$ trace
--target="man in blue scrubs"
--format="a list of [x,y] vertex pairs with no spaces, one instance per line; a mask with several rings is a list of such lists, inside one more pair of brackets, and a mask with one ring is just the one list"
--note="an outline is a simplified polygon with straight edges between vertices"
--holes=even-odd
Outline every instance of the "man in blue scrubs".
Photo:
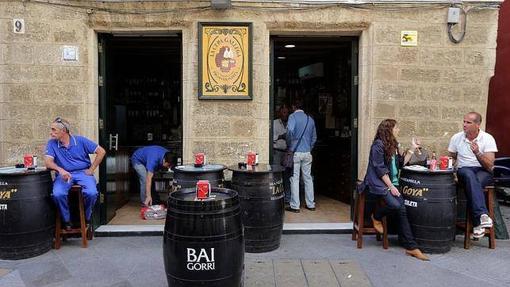
[[150,206],[153,202],[151,192],[153,175],[158,170],[162,168],[169,168],[171,165],[173,154],[161,146],[154,145],[152,146],[148,146],[137,149],[131,157],[132,165],[138,176],[140,185],[140,198],[142,205]]
[[[45,164],[48,169],[56,170],[57,174],[53,186],[53,198],[60,211],[66,230],[71,229],[69,208],[67,199],[70,188],[76,184],[81,186],[84,198],[86,221],[90,223],[92,209],[96,201],[98,194],[94,172],[104,158],[106,152],[101,146],[82,136],[70,134],[70,126],[68,121],[58,117],[52,122],[50,135],[51,137],[47,144],[45,156]],[[89,154],[97,154],[94,160],[91,164]]]

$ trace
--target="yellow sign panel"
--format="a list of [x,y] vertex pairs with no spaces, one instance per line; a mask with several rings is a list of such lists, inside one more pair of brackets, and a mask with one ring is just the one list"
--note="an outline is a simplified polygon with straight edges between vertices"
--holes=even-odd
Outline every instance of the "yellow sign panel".
[[416,31],[401,31],[401,46],[417,46],[418,36],[418,32]]
[[251,99],[251,31],[251,24],[226,24],[220,25],[201,23],[199,25],[199,63],[200,67],[199,84],[199,99]]

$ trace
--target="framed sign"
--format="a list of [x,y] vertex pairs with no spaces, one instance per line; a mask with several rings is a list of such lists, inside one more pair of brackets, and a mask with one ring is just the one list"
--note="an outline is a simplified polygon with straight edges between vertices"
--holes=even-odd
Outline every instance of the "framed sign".
[[198,45],[199,63],[199,99],[252,99],[252,23],[198,23],[199,41]]

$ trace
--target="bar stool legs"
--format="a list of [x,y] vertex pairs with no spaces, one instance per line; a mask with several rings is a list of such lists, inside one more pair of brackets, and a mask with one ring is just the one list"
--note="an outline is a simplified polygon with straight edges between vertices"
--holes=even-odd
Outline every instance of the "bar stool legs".
[[57,207],[56,214],[55,236],[54,249],[60,249],[61,245],[62,238],[66,238],[66,235],[73,234],[81,234],[82,242],[82,247],[87,249],[88,245],[88,240],[92,239],[93,235],[92,231],[88,231],[86,223],[84,203],[82,192],[82,188],[77,185],[73,185],[69,193],[76,192],[78,197],[78,202],[80,222],[80,228],[73,228],[70,230],[66,230],[62,229],[60,210]]
[[[364,222],[365,203],[366,197],[366,191],[361,193],[357,193],[355,202],[353,223],[352,240],[357,240],[357,248],[362,248],[363,242],[363,234],[375,234],[378,241],[382,240],[381,239],[381,235],[372,227],[365,227]],[[386,217],[382,218],[383,229],[384,231],[382,235],[383,245],[383,249],[388,249],[389,243],[388,244],[387,228],[387,224]],[[379,200],[378,205],[382,204]]]
[[[466,225],[460,225],[461,228],[465,228],[464,233],[464,248],[468,250],[471,246],[471,237],[473,226],[471,210],[468,203],[466,209]],[[494,220],[494,211],[495,189],[493,186],[488,186],[484,189],[484,193],[486,200],[487,208],[489,213],[489,217]],[[485,236],[489,236],[489,249],[496,249],[495,232],[495,227],[493,222],[493,227],[485,229]]]

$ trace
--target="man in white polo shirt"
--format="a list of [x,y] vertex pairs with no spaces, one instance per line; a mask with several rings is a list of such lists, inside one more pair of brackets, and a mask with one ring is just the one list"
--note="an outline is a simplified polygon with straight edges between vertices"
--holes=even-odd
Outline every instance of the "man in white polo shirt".
[[479,129],[482,119],[480,114],[476,112],[469,112],[464,116],[463,123],[463,131],[456,134],[451,138],[448,149],[449,153],[456,161],[458,180],[464,185],[466,193],[467,201],[471,208],[473,217],[473,236],[477,238],[483,237],[485,233],[485,228],[491,228],[493,223],[488,213],[483,192],[483,188],[492,182],[492,170],[497,150],[495,139],[489,134]]

